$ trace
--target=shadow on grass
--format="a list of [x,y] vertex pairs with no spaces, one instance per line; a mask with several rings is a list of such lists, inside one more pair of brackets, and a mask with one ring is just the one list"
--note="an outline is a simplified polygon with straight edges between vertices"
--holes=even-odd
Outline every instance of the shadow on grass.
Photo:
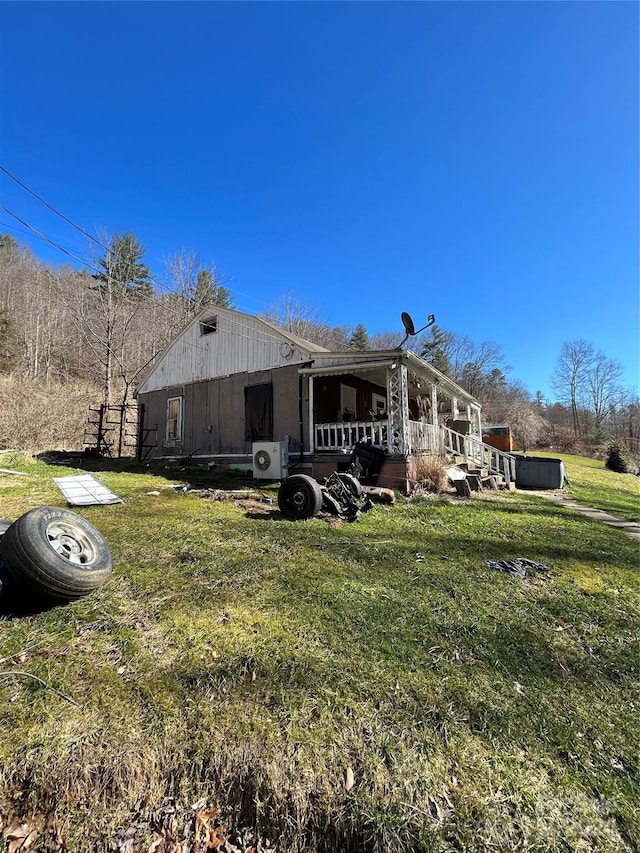
[[3,585],[0,595],[0,621],[9,621],[37,616],[58,607],[65,606],[65,603],[42,599],[38,599],[30,594],[26,597],[25,591]]
[[77,453],[66,453],[59,451],[44,451],[36,456],[39,461],[53,468],[66,467],[77,468],[96,474],[107,472],[119,474],[128,473],[139,475],[159,476],[165,479],[187,482],[196,487],[228,489],[247,488],[256,488],[256,484],[252,477],[251,472],[235,471],[196,463],[187,459],[139,461],[134,458],[111,459],[107,457],[97,458]]

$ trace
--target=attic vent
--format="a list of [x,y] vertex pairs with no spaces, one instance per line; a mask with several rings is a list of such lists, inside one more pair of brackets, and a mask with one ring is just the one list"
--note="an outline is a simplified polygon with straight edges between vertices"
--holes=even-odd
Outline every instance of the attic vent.
[[200,335],[202,336],[211,334],[217,332],[218,324],[218,320],[217,316],[212,316],[200,322]]

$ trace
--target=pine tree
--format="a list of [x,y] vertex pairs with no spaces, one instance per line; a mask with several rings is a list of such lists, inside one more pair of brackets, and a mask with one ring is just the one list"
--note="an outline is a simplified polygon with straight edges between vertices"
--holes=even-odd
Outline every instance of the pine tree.
[[618,442],[615,442],[610,446],[607,458],[605,462],[605,467],[610,470],[617,473],[627,473],[629,470],[629,462],[626,454]]
[[429,330],[429,337],[424,341],[420,355],[428,363],[445,375],[449,375],[450,371],[450,367],[449,360],[446,353],[446,346],[450,341],[450,334],[444,331],[436,325],[432,325]]
[[356,350],[363,351],[370,349],[369,339],[366,327],[360,322],[355,328],[349,339],[349,347]]
[[151,274],[149,266],[141,261],[145,253],[145,249],[135,236],[128,231],[121,235],[113,234],[109,242],[105,255],[98,259],[98,264],[103,271],[95,276],[105,287],[109,287],[122,295],[143,297],[153,295],[153,287],[150,280]]
[[18,251],[18,244],[16,240],[12,235],[0,233],[0,253],[9,257],[15,256]]
[[193,307],[196,311],[208,304],[212,304],[226,308],[233,308],[233,300],[229,289],[223,286],[218,279],[215,267],[212,269],[202,269],[198,271],[196,280],[191,298]]

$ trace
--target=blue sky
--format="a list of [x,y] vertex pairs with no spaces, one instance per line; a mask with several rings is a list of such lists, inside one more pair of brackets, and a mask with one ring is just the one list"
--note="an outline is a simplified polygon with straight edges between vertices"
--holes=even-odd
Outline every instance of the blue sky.
[[[632,2],[446,2],[403,3],[5,2],[0,3],[0,164],[86,231],[133,232],[144,245],[154,273],[161,277],[163,258],[185,247],[233,278],[230,287],[239,309],[258,314],[287,290],[297,291],[336,325],[364,323],[370,333],[401,328],[400,311],[409,311],[420,325],[433,312],[440,327],[502,345],[513,378],[550,395],[550,378],[563,341],[584,338],[624,365],[624,384],[638,389],[639,273],[638,77],[639,5]],[[86,239],[0,173],[1,204],[81,258],[87,255]],[[38,256],[63,264],[67,259],[0,210],[0,229],[30,244]]]

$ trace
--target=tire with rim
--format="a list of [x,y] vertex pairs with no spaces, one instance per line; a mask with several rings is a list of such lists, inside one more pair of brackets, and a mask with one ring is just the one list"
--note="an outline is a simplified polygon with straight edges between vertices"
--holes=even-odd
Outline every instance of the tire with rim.
[[27,588],[37,596],[59,601],[70,601],[91,593],[103,583],[112,571],[112,558],[108,544],[100,532],[84,518],[66,509],[45,506],[31,510],[16,520],[0,538],[0,558],[5,572],[15,583]]
[[337,475],[338,479],[342,482],[345,487],[355,498],[359,499],[362,497],[363,493],[362,487],[360,481],[352,475],[348,473],[338,472]]
[[322,492],[317,482],[307,475],[295,474],[284,480],[278,492],[278,506],[283,516],[290,520],[301,520],[311,518],[319,513],[323,502]]
[[[0,595],[2,594],[3,588],[7,582],[7,578],[6,574],[3,569],[1,559],[0,562]],[[4,520],[0,520],[0,536],[2,536],[10,526],[11,526],[12,522]]]

